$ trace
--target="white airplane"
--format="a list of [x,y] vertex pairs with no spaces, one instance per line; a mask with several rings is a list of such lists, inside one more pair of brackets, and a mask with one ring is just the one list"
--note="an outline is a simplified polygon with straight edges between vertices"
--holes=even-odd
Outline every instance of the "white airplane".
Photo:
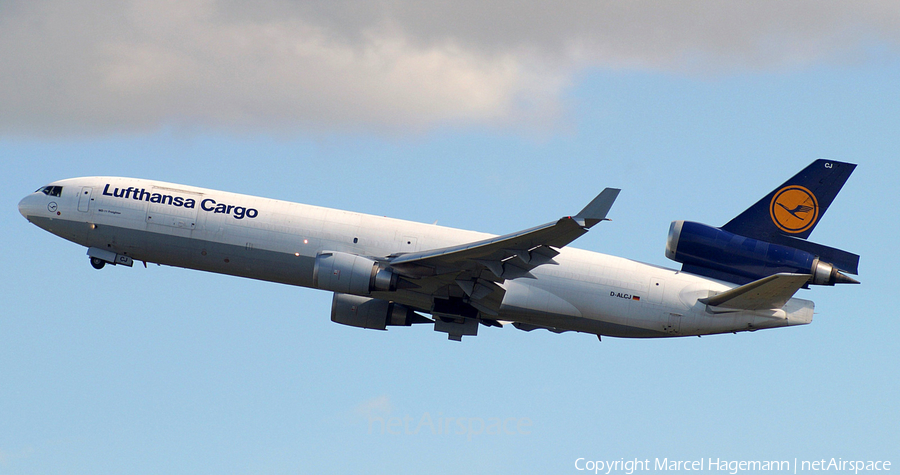
[[91,265],[99,270],[107,264],[131,266],[135,260],[208,271],[334,292],[331,315],[333,322],[383,331],[387,326],[429,323],[453,340],[477,333],[479,324],[498,326],[509,323],[521,330],[573,331],[619,337],[664,337],[703,335],[806,324],[812,321],[814,303],[792,297],[802,286],[857,282],[844,273],[857,274],[858,255],[805,241],[856,165],[819,159],[721,228],[677,220],[670,227],[665,255],[683,265],[680,271],[565,246],[605,219],[620,190],[607,188],[577,214],[518,232],[500,236],[149,180],[115,177],[76,178],[53,182],[20,200],[20,214],[38,227],[88,248]]

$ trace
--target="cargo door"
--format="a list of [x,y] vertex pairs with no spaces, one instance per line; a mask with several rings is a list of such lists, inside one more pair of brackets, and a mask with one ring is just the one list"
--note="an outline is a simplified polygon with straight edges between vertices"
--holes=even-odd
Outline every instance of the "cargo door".
[[153,187],[151,191],[151,195],[147,210],[146,220],[148,224],[164,226],[189,230],[193,230],[197,225],[197,217],[202,195],[175,189]]

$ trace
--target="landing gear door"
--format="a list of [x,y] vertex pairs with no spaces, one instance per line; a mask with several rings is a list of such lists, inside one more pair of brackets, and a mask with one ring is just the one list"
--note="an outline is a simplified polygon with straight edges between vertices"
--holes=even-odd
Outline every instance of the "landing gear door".
[[79,197],[78,206],[78,212],[87,212],[89,211],[92,194],[92,187],[82,187]]

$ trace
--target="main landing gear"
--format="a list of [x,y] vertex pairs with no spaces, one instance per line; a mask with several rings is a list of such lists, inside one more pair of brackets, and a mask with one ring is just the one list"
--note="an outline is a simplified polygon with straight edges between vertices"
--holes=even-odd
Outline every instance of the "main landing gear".
[[99,270],[104,268],[107,262],[103,260],[96,257],[90,257],[90,262],[93,268]]

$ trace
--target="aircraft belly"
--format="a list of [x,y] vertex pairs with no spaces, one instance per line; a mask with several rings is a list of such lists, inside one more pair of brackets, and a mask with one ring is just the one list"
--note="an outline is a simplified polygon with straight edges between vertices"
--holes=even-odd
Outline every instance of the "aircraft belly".
[[89,227],[86,223],[62,219],[33,216],[29,216],[29,222],[51,233],[70,241],[82,244],[87,240]]
[[311,287],[315,257],[267,250],[258,248],[197,239],[166,233],[158,233],[107,225],[98,225],[92,231],[87,223],[63,220],[52,220],[45,218],[32,218],[35,224],[60,236],[87,247],[96,247],[126,254],[136,260],[172,266],[219,273],[293,285]]
[[632,309],[625,308],[617,302],[604,302],[602,298],[604,290],[586,283],[569,281],[566,285],[552,285],[549,279],[528,280],[523,282],[513,281],[507,282],[507,290],[501,309],[501,318],[519,322],[562,330],[571,330],[618,337],[658,337],[673,336],[658,329]]
[[575,276],[565,272],[568,266],[562,265],[552,273],[543,272],[534,279],[521,279],[508,282],[502,309],[502,317],[510,320],[563,330],[573,330],[622,337],[660,337],[691,336],[754,330],[809,323],[812,315],[812,302],[793,298],[781,313],[750,312],[712,313],[698,299],[708,297],[711,291],[720,292],[730,288],[724,284],[704,278],[630,261],[624,266],[611,266],[607,261],[598,265],[586,265],[583,261]]

